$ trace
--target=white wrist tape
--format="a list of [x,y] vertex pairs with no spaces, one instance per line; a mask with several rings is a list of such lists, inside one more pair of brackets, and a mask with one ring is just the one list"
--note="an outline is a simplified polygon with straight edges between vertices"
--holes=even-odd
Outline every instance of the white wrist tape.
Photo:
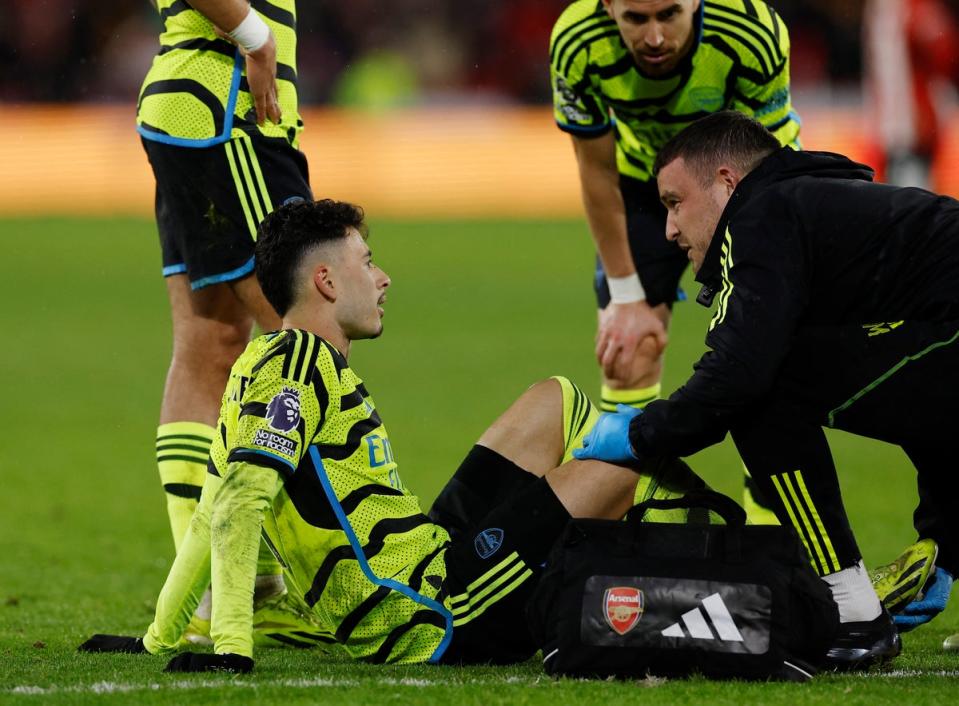
[[612,303],[620,304],[625,303],[631,303],[646,300],[646,295],[637,273],[631,275],[623,277],[611,277],[607,276],[607,281]]
[[255,11],[251,7],[248,15],[239,25],[228,34],[238,45],[248,52],[256,51],[266,43],[270,36],[270,29]]

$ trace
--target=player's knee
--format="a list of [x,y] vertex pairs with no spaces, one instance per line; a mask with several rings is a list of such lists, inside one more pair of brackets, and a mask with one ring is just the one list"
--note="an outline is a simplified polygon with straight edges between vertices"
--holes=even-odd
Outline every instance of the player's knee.
[[573,386],[572,382],[561,376],[554,376],[537,382],[530,386],[524,394],[522,399],[528,400],[532,409],[537,410],[543,414],[533,415],[546,420],[551,420],[558,416],[562,420],[563,402],[563,385]]
[[252,329],[252,320],[247,317],[240,320],[226,322],[206,319],[194,319],[187,325],[178,327],[175,332],[174,341],[174,358],[181,364],[192,368],[214,371],[229,370],[249,342]]

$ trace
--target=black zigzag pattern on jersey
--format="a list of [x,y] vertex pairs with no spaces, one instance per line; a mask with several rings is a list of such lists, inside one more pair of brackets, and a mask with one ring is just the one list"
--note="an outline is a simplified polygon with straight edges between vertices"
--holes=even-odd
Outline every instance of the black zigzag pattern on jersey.
[[284,479],[284,488],[300,517],[308,524],[319,529],[334,530],[340,529],[340,524],[329,502],[310,458],[310,454],[305,453],[297,472]]
[[[387,536],[391,534],[402,534],[413,530],[425,524],[431,524],[431,520],[423,514],[418,514],[399,518],[385,518],[374,525],[369,534],[367,543],[361,548],[362,553],[368,561],[382,550]],[[326,557],[315,575],[311,588],[304,597],[309,606],[313,606],[318,602],[331,575],[339,562],[343,560],[353,560],[357,558],[352,545],[343,545],[331,551]]]
[[782,49],[779,43],[778,26],[778,19],[772,7],[767,4],[766,7],[769,11],[773,28],[771,28],[758,17],[758,13],[754,16],[731,7],[727,7],[710,3],[706,5],[706,12],[721,13],[736,19],[743,25],[765,35],[766,39],[765,45],[772,51],[782,55]]
[[340,411],[344,412],[362,405],[364,401],[364,397],[357,388],[356,390],[342,396],[340,400]]
[[368,418],[358,421],[351,427],[343,444],[334,444],[316,445],[321,457],[339,461],[349,458],[356,452],[364,436],[381,426],[382,422],[375,409]]
[[386,663],[395,645],[405,634],[419,625],[431,625],[446,630],[446,620],[444,616],[434,610],[427,610],[416,611],[408,622],[393,629],[384,641],[377,652],[364,660],[373,663]]
[[265,633],[266,636],[276,641],[298,649],[310,649],[316,647],[316,643],[323,643],[330,644],[335,643],[335,641],[318,634],[302,632],[295,633],[305,639],[299,640],[280,633]]
[[721,34],[734,40],[753,55],[762,68],[762,73],[768,75],[774,72],[779,65],[785,62],[786,58],[775,34],[766,26],[745,14],[727,8],[708,6],[705,15],[704,29]]
[[698,111],[682,114],[673,114],[664,109],[652,111],[640,111],[633,109],[627,105],[619,105],[620,102],[610,99],[609,103],[615,108],[618,115],[628,114],[630,118],[640,121],[648,121],[658,123],[664,125],[684,125],[695,121],[710,114],[708,111]]
[[[281,63],[277,63],[277,79],[287,81],[295,85],[297,84],[297,74],[295,69],[290,65]],[[239,90],[249,92],[249,85],[247,77],[243,75],[240,80],[239,86]]]
[[290,336],[286,335],[285,331],[276,336],[270,347],[257,363],[252,368],[251,373],[254,377],[268,362],[281,355],[285,355],[288,352],[291,345]]
[[771,125],[767,126],[767,130],[774,133],[789,123],[789,122],[796,121],[796,117],[792,112],[782,119]]
[[344,618],[336,630],[336,638],[340,643],[344,643],[348,640],[356,626],[388,596],[391,590],[388,586],[381,586],[365,599]]
[[763,85],[768,83],[769,79],[758,71],[742,64],[742,60],[736,50],[731,46],[721,37],[717,35],[706,35],[703,39],[703,43],[712,46],[729,58],[733,63],[735,68],[730,74],[733,78],[737,75],[757,85]]
[[184,0],[176,0],[172,3],[159,11],[161,21],[165,24],[165,23],[168,18],[189,10],[194,9]]
[[329,351],[336,371],[339,377],[343,370],[348,369],[348,364],[346,360],[338,350],[328,342],[324,341],[328,350]]
[[449,542],[447,542],[424,557],[417,565],[411,574],[407,583],[413,590],[419,592],[421,587],[424,573],[435,557],[449,546]]
[[371,483],[355,489],[340,501],[341,507],[346,515],[350,515],[359,505],[364,500],[374,495],[387,496],[399,496],[404,495],[402,491],[390,486],[381,485],[376,483]]
[[323,340],[317,336],[313,336],[315,344],[306,363],[303,373],[303,383],[308,384],[316,374],[316,363],[319,355],[325,344]]
[[291,374],[293,366],[295,362],[295,357],[300,339],[301,335],[300,331],[294,329],[287,331],[285,336],[286,344],[284,348],[285,357],[281,373],[282,377],[286,379],[291,379]]
[[[583,41],[591,43],[605,39],[616,38],[621,42],[621,36],[619,31],[616,27],[614,23],[612,28],[583,38]],[[557,69],[560,75],[566,75],[569,71],[577,55],[577,50],[569,52],[561,69]]]
[[260,467],[272,469],[285,479],[289,479],[295,475],[294,470],[290,465],[282,460],[278,457],[257,452],[250,449],[241,448],[231,451],[227,459],[227,463],[241,462]]
[[317,432],[322,428],[325,420],[329,404],[329,393],[326,387],[325,383],[321,374],[314,374],[312,381],[313,389],[318,403],[320,416],[317,426]]
[[587,76],[591,74],[595,75],[601,79],[606,80],[619,76],[634,70],[635,64],[631,55],[627,52],[613,63],[605,65],[599,65],[591,64],[587,66],[586,73]]
[[261,418],[266,418],[266,415],[268,406],[266,403],[255,401],[242,404],[239,414],[240,418],[247,416],[253,416]]
[[297,331],[297,335],[299,339],[298,350],[296,354],[296,360],[293,370],[291,379],[302,384],[306,384],[308,380],[312,375],[312,370],[315,366],[316,357],[318,350],[321,345],[320,340],[317,336],[308,333]]
[[615,28],[616,24],[606,13],[598,2],[598,11],[571,24],[560,32],[553,41],[550,50],[550,64],[557,68],[563,55],[579,41],[580,46],[575,47],[573,53],[582,48],[584,35],[592,31],[600,28],[604,29]]
[[[705,30],[719,35],[741,47],[740,51],[747,52],[753,56],[761,68],[758,73],[762,75],[766,75],[772,70],[771,59],[760,50],[755,44],[751,42],[741,34],[734,32],[721,24],[710,22],[711,18],[707,14],[707,18],[704,27]],[[738,56],[737,64],[743,64],[743,58]]]
[[137,108],[138,112],[143,100],[148,96],[171,93],[189,93],[202,103],[210,111],[213,121],[215,134],[220,134],[223,130],[225,111],[218,97],[203,85],[193,79],[166,79],[152,82],[143,89]]
[[266,0],[251,0],[252,7],[265,17],[277,23],[285,26],[295,31],[296,29],[296,17],[290,12],[282,9],[272,4]]
[[163,55],[175,50],[207,51],[217,53],[235,60],[237,53],[237,47],[226,40],[219,39],[194,38],[171,45],[161,45],[158,55]]

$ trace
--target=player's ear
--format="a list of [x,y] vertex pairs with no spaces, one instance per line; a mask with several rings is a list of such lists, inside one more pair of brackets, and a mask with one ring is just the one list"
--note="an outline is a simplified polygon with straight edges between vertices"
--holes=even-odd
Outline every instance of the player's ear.
[[612,4],[613,0],[602,0],[604,8],[607,13],[611,18],[615,19],[614,14],[612,8]]
[[331,269],[327,264],[320,264],[314,267],[312,281],[313,285],[319,293],[331,302],[336,300],[337,293]]
[[737,170],[727,166],[720,166],[716,174],[716,180],[726,188],[727,195],[731,195],[740,182],[742,177]]

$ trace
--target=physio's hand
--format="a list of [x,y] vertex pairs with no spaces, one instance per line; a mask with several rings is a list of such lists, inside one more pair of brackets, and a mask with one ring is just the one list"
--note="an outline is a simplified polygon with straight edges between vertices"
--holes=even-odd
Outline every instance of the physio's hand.
[[618,464],[632,464],[638,460],[629,440],[629,429],[631,421],[642,413],[642,410],[624,405],[617,405],[617,413],[603,413],[591,431],[584,437],[581,448],[574,450],[573,455],[576,460],[598,460]]
[[892,617],[900,633],[908,631],[928,622],[946,608],[954,579],[950,573],[941,568],[936,568],[932,581],[926,588],[924,596],[921,600],[915,600],[910,603],[899,613]]
[[136,637],[100,634],[96,634],[87,640],[78,647],[78,651],[96,653],[129,653],[138,654],[147,652],[140,637]]
[[659,355],[667,344],[667,335],[664,325],[645,301],[626,303],[610,303],[600,314],[596,345],[596,358],[607,379],[627,381],[632,375],[632,370],[639,346],[646,338],[651,337],[655,345],[655,356]]
[[210,671],[234,673],[248,673],[253,670],[254,662],[252,658],[234,654],[212,654],[185,652],[172,658],[165,668],[165,672],[206,672]]

